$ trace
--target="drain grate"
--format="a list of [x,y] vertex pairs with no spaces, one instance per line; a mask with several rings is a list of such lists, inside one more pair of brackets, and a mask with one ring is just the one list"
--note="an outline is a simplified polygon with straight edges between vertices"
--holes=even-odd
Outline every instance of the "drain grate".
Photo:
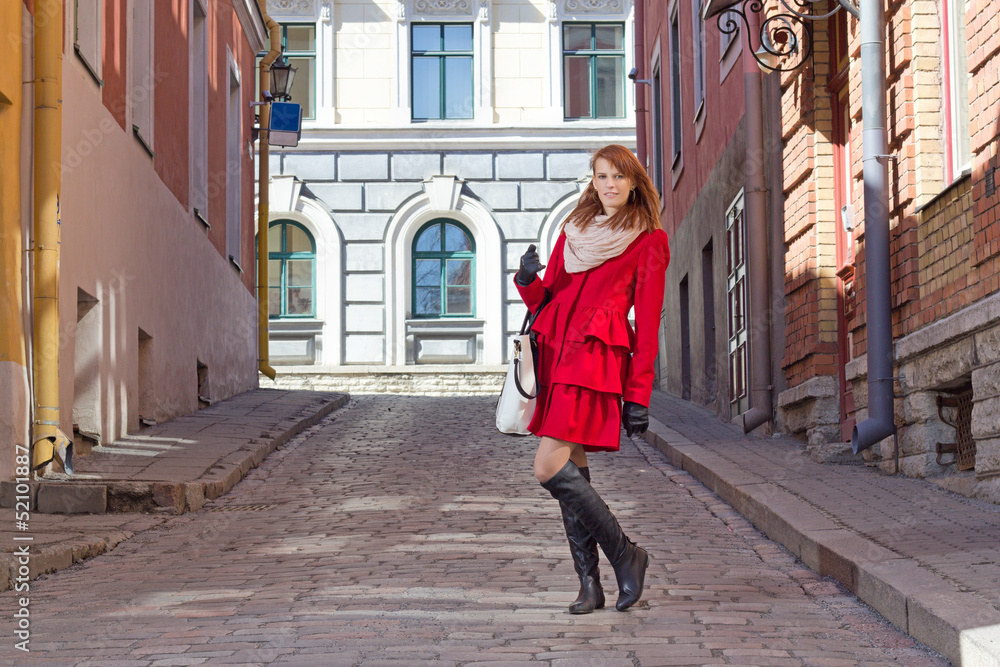
[[206,508],[206,511],[213,512],[260,512],[276,508],[279,506],[272,504],[250,504],[248,505],[230,505]]
[[[971,432],[971,422],[973,402],[973,392],[970,386],[949,396],[938,396],[939,413],[942,420],[956,429],[957,442],[953,444],[938,443],[938,463],[941,464],[941,455],[947,453],[954,454],[954,461],[958,470],[971,470],[975,469],[976,449],[976,444]],[[946,418],[942,408],[954,408],[954,420]]]

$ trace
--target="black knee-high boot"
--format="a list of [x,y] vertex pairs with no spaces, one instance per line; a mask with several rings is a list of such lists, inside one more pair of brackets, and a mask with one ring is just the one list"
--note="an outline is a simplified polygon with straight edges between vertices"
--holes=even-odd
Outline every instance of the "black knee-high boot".
[[[600,581],[598,544],[587,529],[565,503],[560,502],[563,521],[575,568],[581,583],[578,597],[569,607],[570,614],[583,614],[590,613],[595,609],[602,609],[605,605],[605,596]],[[581,475],[589,482],[590,478],[588,467],[578,468]]]
[[583,477],[575,464],[568,462],[560,471],[541,485],[556,499],[565,505],[580,521],[601,547],[614,569],[619,588],[619,597],[615,607],[622,612],[637,602],[641,596],[649,554],[626,537],[613,514],[587,480]]

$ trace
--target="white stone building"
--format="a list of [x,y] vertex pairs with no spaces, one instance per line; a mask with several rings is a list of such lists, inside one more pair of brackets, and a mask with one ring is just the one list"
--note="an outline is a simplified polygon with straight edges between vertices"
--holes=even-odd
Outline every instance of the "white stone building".
[[292,100],[304,104],[303,134],[296,149],[272,149],[270,169],[270,354],[281,386],[432,392],[493,390],[507,357],[509,335],[519,329],[525,310],[511,282],[521,254],[533,242],[545,257],[588,176],[590,153],[609,142],[635,147],[634,84],[626,77],[634,59],[631,0],[268,0],[269,12],[282,26],[285,53],[297,70]]

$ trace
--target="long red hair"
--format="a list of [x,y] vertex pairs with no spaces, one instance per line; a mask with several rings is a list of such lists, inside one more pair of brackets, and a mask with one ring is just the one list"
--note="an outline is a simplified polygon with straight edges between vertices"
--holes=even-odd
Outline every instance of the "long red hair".
[[[659,196],[650,178],[634,154],[624,146],[613,144],[604,147],[595,152],[591,159],[590,165],[592,175],[597,160],[602,158],[606,160],[620,173],[630,180],[634,188],[626,204],[613,215],[606,223],[610,228],[617,230],[639,228],[651,231],[661,228],[660,217],[660,201]],[[594,219],[596,215],[604,215],[604,209],[592,178],[575,208],[567,218],[563,225],[571,223],[584,230]]]

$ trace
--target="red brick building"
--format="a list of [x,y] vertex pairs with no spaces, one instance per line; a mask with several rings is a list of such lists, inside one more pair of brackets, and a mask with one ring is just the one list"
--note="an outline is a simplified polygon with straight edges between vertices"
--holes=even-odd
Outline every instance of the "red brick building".
[[[647,99],[646,154],[656,156],[656,124],[673,128],[671,115],[680,109],[680,130],[659,142],[671,152],[671,138],[681,136],[680,159],[670,154],[661,173],[683,164],[681,173],[665,181],[664,225],[681,250],[670,269],[664,340],[683,343],[664,346],[663,388],[711,406],[724,418],[742,414],[739,355],[720,355],[741,342],[732,330],[734,306],[742,306],[739,266],[725,265],[726,222],[717,213],[729,196],[747,195],[746,175],[762,164],[767,188],[770,256],[764,260],[771,279],[768,305],[772,378],[746,378],[750,385],[770,384],[774,428],[801,436],[823,457],[850,440],[853,425],[867,417],[865,238],[859,21],[844,10],[811,24],[811,52],[800,69],[763,76],[763,153],[747,157],[747,116],[741,89],[726,93],[726,80],[715,78],[716,58],[704,60],[705,118],[698,119],[692,106],[700,87],[698,42],[714,57],[720,33],[715,18],[697,26],[698,2],[643,3],[643,78],[655,71],[656,45],[676,39],[677,84],[662,89],[660,101]],[[1000,501],[1000,262],[1000,225],[995,177],[1000,123],[998,1],[916,0],[886,3],[886,54],[889,202],[895,413],[901,471],[931,478],[965,493]],[[889,473],[895,469],[894,442],[889,437],[864,455]],[[715,347],[716,392],[707,378],[709,347]],[[750,326],[748,356],[763,333]],[[776,2],[768,2],[765,17],[785,10]],[[837,2],[813,7],[817,14],[833,10]],[[751,321],[758,304],[751,303],[744,319]],[[688,166],[707,163],[689,179]],[[713,107],[713,94],[727,103]],[[697,267],[711,260],[712,272]]]

